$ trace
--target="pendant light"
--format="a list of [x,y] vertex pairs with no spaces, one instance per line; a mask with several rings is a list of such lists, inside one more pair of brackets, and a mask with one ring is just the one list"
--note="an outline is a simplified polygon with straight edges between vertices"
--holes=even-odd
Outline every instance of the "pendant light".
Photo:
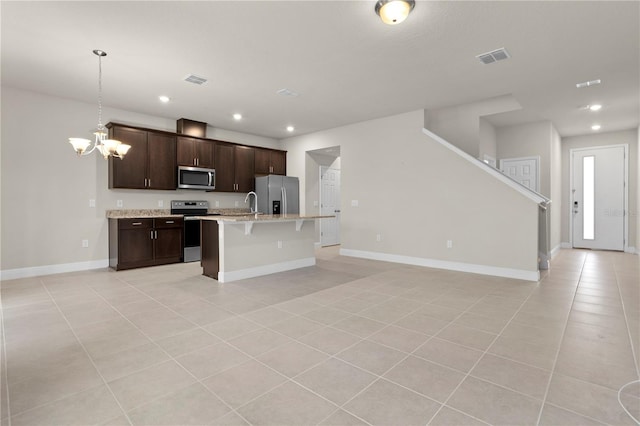
[[380,17],[384,23],[391,25],[395,25],[404,21],[415,6],[415,0],[378,0],[375,6],[375,11]]
[[93,142],[91,140],[83,138],[69,138],[69,141],[78,155],[87,155],[97,149],[102,155],[107,160],[110,156],[123,159],[126,154],[129,150],[132,147],[117,140],[107,139],[107,133],[106,129],[102,123],[102,72],[101,63],[102,57],[107,56],[107,53],[101,50],[93,50],[93,52],[98,58],[99,71],[98,78],[98,126],[94,134],[95,138]]

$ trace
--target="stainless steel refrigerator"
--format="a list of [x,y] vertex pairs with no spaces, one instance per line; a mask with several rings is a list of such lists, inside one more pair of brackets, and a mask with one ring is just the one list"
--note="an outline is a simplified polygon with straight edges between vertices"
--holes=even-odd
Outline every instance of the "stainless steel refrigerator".
[[267,214],[299,214],[299,182],[297,177],[293,177],[277,175],[268,175],[255,178],[255,183],[257,198],[257,206],[259,212]]

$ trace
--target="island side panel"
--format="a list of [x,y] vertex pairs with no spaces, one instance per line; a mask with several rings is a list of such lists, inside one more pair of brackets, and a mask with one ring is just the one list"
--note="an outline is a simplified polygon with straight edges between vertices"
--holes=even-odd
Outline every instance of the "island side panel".
[[[296,230],[296,222],[254,222],[250,233],[246,234],[245,223],[222,222],[221,227],[220,250],[225,254],[220,256],[220,272],[218,279],[222,282],[226,282],[315,265],[315,229],[314,220],[305,220],[300,230]],[[281,248],[277,245],[280,240]]]
[[218,279],[219,267],[219,229],[218,222],[202,220],[201,223],[201,265],[203,268],[203,275],[216,279]]

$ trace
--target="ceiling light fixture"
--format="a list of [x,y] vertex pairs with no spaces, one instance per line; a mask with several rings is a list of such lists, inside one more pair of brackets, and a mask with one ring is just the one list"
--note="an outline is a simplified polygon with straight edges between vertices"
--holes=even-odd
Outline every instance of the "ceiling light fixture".
[[601,84],[601,80],[600,79],[596,79],[594,80],[578,83],[576,84],[576,88],[584,88],[596,85]]
[[287,126],[286,130],[289,132],[293,132],[295,130],[294,126]]
[[602,105],[598,104],[592,104],[594,105],[589,105],[588,108],[591,111],[599,111],[602,107]]
[[239,113],[235,113],[234,115],[233,113],[233,118],[236,120],[240,120],[242,119],[242,115]]
[[597,124],[595,124],[591,126],[591,129],[595,131],[597,131],[601,129],[601,125]]
[[163,103],[167,103],[171,100],[170,97],[163,95],[162,95],[158,97],[161,102]]
[[404,21],[415,6],[415,0],[377,0],[375,7],[375,11],[380,17],[384,23],[391,25],[395,25]]
[[[106,159],[111,156],[123,159],[126,154],[129,150],[132,147],[117,140],[107,139],[107,132],[102,122],[102,72],[101,63],[102,57],[107,56],[107,53],[101,50],[93,50],[93,52],[98,58],[98,124],[96,132],[94,132],[95,139],[92,146],[92,140],[81,138],[69,138],[69,143],[71,143],[78,156],[87,155],[97,149]],[[91,145],[91,149],[87,150]]]

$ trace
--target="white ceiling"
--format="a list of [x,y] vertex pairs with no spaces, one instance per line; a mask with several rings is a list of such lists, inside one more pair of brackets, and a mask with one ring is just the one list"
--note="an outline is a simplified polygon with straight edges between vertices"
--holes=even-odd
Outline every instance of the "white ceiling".
[[[551,119],[562,136],[590,133],[593,122],[601,123],[603,132],[638,127],[640,113],[639,2],[589,1],[419,1],[408,19],[399,26],[384,25],[374,13],[375,0],[365,1],[338,1],[54,2],[0,2],[2,84],[93,103],[97,103],[97,57],[90,52],[96,48],[109,52],[103,63],[104,105],[169,118],[187,118],[208,123],[212,126],[282,139],[291,135],[284,127],[294,125],[296,135],[418,109],[447,107],[512,93],[524,109],[488,118],[496,126]],[[484,66],[474,56],[502,47],[508,49],[512,59]],[[204,86],[198,86],[182,81],[190,73],[210,79]],[[602,85],[578,90],[575,83],[600,78]],[[579,108],[590,103],[603,103],[603,109],[596,114]],[[283,87],[301,94],[297,97],[285,97],[275,94]],[[161,104],[157,97],[162,94],[172,97],[170,104]],[[239,123],[231,117],[235,111],[245,116]]]

